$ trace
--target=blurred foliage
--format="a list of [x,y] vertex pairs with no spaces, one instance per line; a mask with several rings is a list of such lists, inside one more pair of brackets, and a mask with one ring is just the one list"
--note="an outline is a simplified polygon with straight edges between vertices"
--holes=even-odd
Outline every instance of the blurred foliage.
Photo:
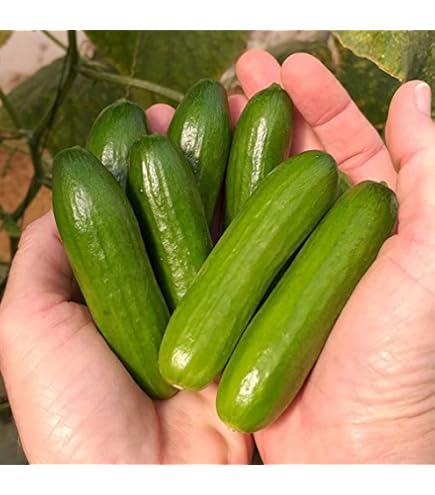
[[[106,56],[105,60],[113,64],[114,70],[106,63],[105,72],[115,72],[137,78],[145,79],[172,89],[184,91],[200,78],[205,77],[219,78],[227,67],[234,62],[245,46],[247,33],[239,31],[215,31],[211,32],[191,31],[88,31],[88,35],[99,51]],[[107,105],[122,96],[127,96],[129,88],[100,79],[88,77],[78,73],[53,121],[45,145],[54,154],[63,148],[77,144],[84,145],[89,130],[98,113]],[[33,129],[40,121],[47,109],[55,100],[64,59],[58,59],[42,69],[21,84],[8,95],[11,103],[15,108],[20,108],[21,121],[26,128]],[[157,101],[169,100],[144,89],[133,88],[129,97],[146,107]],[[0,129],[13,129],[14,125],[5,109],[0,107]]]
[[324,63],[339,79],[363,113],[376,128],[382,130],[385,124],[391,97],[402,82],[419,77],[428,82],[431,86],[435,86],[435,31],[340,31],[331,33],[319,32],[319,40],[306,42],[296,41],[268,47],[268,51],[274,55],[280,63],[290,54],[298,52],[310,53]]
[[[146,79],[178,91],[184,92],[200,78],[212,78],[219,79],[223,73],[236,59],[245,48],[248,33],[243,31],[100,31],[86,31],[87,35],[102,55],[122,74],[141,79]],[[132,93],[137,101],[145,107],[163,99],[152,92],[140,91],[133,89]]]
[[[63,148],[77,144],[84,144],[93,121],[104,106],[123,95],[123,89],[119,86],[104,81],[94,80],[78,74],[75,79],[62,104],[57,112],[47,136],[46,146],[54,154]],[[20,114],[22,124],[28,129],[34,129],[39,123],[49,107],[54,103],[59,83],[62,66],[64,65],[64,58],[60,58],[41,69],[14,89],[8,96],[11,103],[14,107],[21,109]],[[0,108],[0,128],[7,129],[13,129],[14,125],[5,109]]]
[[12,33],[12,31],[10,31],[0,30],[0,48],[3,44],[7,43],[6,42],[9,38]]
[[383,71],[375,64],[367,59],[356,56],[352,51],[338,44],[337,48],[338,58],[338,62],[334,68],[334,72],[358,106],[372,124],[381,131],[384,126],[387,118],[389,103],[395,91],[399,86],[400,82]]
[[[435,31],[337,31],[333,33],[340,44],[341,63],[337,75],[343,83],[357,103],[376,126],[382,127],[385,122],[388,105],[392,95],[401,83],[413,79],[420,79],[426,81],[433,89],[435,85]],[[432,102],[432,111],[435,116],[435,96]]]
[[6,401],[6,393],[0,376],[0,465],[9,464],[24,464],[27,462],[19,442],[15,425],[12,419],[11,411]]
[[335,35],[342,45],[351,50],[356,56],[369,59],[377,65],[385,72],[401,81],[416,79],[424,79],[433,81],[435,77],[435,31],[420,30],[418,31],[336,31]]

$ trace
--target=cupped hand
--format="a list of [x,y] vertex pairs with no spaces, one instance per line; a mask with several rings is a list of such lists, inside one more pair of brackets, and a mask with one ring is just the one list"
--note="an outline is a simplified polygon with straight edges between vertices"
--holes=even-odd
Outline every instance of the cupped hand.
[[[180,392],[169,400],[152,402],[133,381],[97,331],[87,308],[83,305],[56,227],[52,211],[33,223],[24,232],[13,264],[0,310],[0,366],[23,447],[29,462],[35,463],[248,463],[252,453],[252,440],[250,436],[231,432],[218,419],[215,409],[216,384],[198,393]],[[152,131],[165,133],[174,110],[166,105],[155,105],[147,111],[148,122]]]
[[[292,152],[297,153],[309,148],[323,149],[330,153],[355,183],[365,179],[384,180],[397,192],[400,207],[397,233],[386,242],[375,262],[360,282],[335,325],[317,363],[300,394],[278,421],[255,435],[255,440],[265,463],[400,462],[435,463],[435,125],[431,119],[431,91],[427,84],[417,81],[408,82],[397,91],[391,103],[386,128],[386,145],[333,75],[316,59],[306,54],[293,54],[281,66],[266,52],[253,49],[242,56],[237,65],[238,76],[247,98],[273,82],[279,82],[288,92],[298,110]],[[246,102],[245,96],[236,96],[239,111]]]

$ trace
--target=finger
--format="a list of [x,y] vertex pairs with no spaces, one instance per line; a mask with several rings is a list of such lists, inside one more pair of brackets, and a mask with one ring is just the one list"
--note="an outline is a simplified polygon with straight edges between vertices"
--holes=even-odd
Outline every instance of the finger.
[[386,129],[386,138],[388,147],[395,165],[399,172],[398,181],[398,195],[400,207],[399,214],[399,234],[403,234],[412,239],[428,243],[435,236],[435,124],[431,118],[431,90],[427,84],[419,81],[410,81],[399,88],[393,98],[390,106]]
[[59,236],[52,211],[50,211],[29,225],[25,230],[20,241],[17,253],[13,263],[2,303],[7,306],[9,300],[23,300],[49,306],[58,302],[76,299],[78,295],[78,289]]
[[166,134],[174,113],[175,113],[175,109],[169,105],[160,103],[150,106],[146,111],[146,115],[149,128],[150,132],[157,133]]
[[231,95],[228,99],[231,119],[232,126],[234,128],[243,110],[247,103],[247,99],[244,95],[237,94]]
[[386,181],[391,187],[395,188],[396,182],[396,174],[387,150],[379,134],[359,110],[348,94],[330,71],[319,61],[313,56],[301,52],[288,57],[282,67],[281,76],[283,84],[298,109],[306,121],[316,133],[326,151],[333,155],[340,166],[351,178],[355,182],[367,179]]
[[238,60],[236,64],[236,71],[238,79],[246,96],[249,98],[259,91],[268,87],[273,83],[281,84],[280,71],[280,66],[276,59],[269,53],[260,49],[250,49],[243,54]]
[[319,139],[315,133],[305,120],[297,109],[294,109],[294,117],[293,136],[290,151],[290,155],[294,155],[302,152],[308,150],[323,150],[323,146]]
[[171,464],[190,463],[212,464],[216,463],[225,464],[248,464],[252,454],[252,436],[231,431],[219,418],[216,411],[216,395],[217,385],[213,383],[206,388],[198,392],[181,391],[169,401],[160,401],[155,404],[159,414],[163,438],[171,438],[170,442],[166,443],[163,462]]

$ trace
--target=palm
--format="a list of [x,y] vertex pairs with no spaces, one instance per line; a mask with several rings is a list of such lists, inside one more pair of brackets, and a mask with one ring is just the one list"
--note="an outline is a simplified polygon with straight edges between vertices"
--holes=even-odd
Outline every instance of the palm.
[[[343,91],[325,70],[307,56],[297,56],[278,73],[272,61],[261,54],[250,54],[250,60],[239,62],[239,76],[249,95],[257,89],[249,74],[257,63],[256,72],[265,74],[263,84],[279,77],[306,120],[299,120],[294,151],[321,147],[332,153],[341,166],[356,182],[365,179],[384,180],[397,189],[400,205],[398,232],[386,242],[377,259],[352,295],[338,321],[310,377],[296,400],[276,423],[254,436],[265,462],[362,462],[433,460],[435,456],[433,422],[435,415],[434,377],[435,339],[432,330],[435,307],[435,251],[431,237],[435,232],[433,220],[435,184],[434,156],[428,158],[418,146],[434,140],[434,126],[428,125],[427,136],[419,136],[403,126],[398,129],[398,111],[391,109],[387,132],[391,150],[396,157],[399,173],[395,173],[389,154],[374,130],[361,116]],[[301,81],[315,81],[308,89]],[[325,88],[324,98],[317,95]]]
[[[435,276],[435,256],[425,247],[403,238],[399,234],[386,243],[381,254],[350,300],[336,325],[314,370],[298,399],[279,421],[267,430],[258,434],[258,440],[268,461],[293,462],[365,462],[391,462],[418,459],[422,454],[426,460],[433,459],[433,431],[426,435],[435,413],[435,405],[430,384],[434,377],[432,364],[435,359],[435,344],[432,332],[435,283],[426,286],[415,280],[425,258],[425,276]],[[398,438],[408,447],[402,451]],[[283,441],[287,446],[283,455]]]
[[[33,329],[39,332],[56,332],[56,342],[52,342],[46,353],[35,357],[31,350],[23,363],[28,372],[22,386],[32,386],[34,394],[32,402],[25,405],[32,410],[32,423],[28,418],[21,424],[19,414],[17,420],[26,451],[33,462],[86,462],[189,463],[195,462],[220,463],[232,462],[245,463],[248,459],[250,447],[249,440],[227,431],[214,414],[214,385],[199,393],[180,393],[168,401],[152,402],[136,385],[101,340],[85,307],[79,304],[64,301],[57,304],[46,313],[36,309],[35,313],[27,314],[26,319],[31,318]],[[35,308],[46,301],[34,301]]]

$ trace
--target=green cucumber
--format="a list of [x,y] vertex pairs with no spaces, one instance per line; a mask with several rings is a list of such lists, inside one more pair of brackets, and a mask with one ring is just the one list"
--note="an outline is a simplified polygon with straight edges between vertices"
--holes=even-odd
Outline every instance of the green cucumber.
[[309,238],[295,260],[249,325],[239,342],[224,372],[218,388],[217,399],[217,410],[221,419],[233,429],[245,432],[253,432],[265,427],[277,419],[295,397],[316,361],[337,318],[358,282],[374,260],[383,243],[391,233],[397,216],[397,201],[394,193],[382,184],[366,181],[347,191],[335,204]]
[[169,316],[168,310],[154,276],[141,236],[139,226],[127,198],[114,177],[90,152],[78,147],[62,150],[55,156],[53,172],[53,208],[60,235],[75,276],[91,313],[97,326],[107,342],[142,388],[153,398],[167,398],[175,392],[161,377],[158,366],[158,350]]
[[292,103],[286,91],[281,88],[278,84],[274,83],[269,87],[255,94],[249,101],[242,113],[236,127],[233,138],[225,183],[225,224],[229,225],[242,208],[247,199],[255,189],[260,181],[276,166],[282,162],[287,155],[291,140],[293,115]]
[[231,141],[231,123],[226,91],[218,81],[205,79],[197,82],[188,92],[177,108],[169,126],[168,137],[180,147],[189,161],[195,173],[208,224],[211,226],[220,190],[223,183]]
[[[303,247],[304,244],[302,244],[285,263],[276,276],[266,292],[263,301],[267,298],[279,281],[284,274],[288,269],[296,257],[298,253]],[[336,196],[336,200],[349,189],[352,187],[352,184],[349,177],[343,172],[339,170],[338,173],[338,182]]]
[[170,309],[174,309],[182,299],[212,248],[209,230],[203,207],[193,172],[189,164],[178,148],[165,136],[157,134],[146,136],[134,144],[131,149],[127,191],[142,229],[148,252],[157,277]]
[[238,216],[225,232],[203,265],[183,300],[172,315],[161,345],[159,360],[161,372],[167,381],[177,387],[194,390],[201,389],[211,382],[223,368],[271,281],[281,267],[308,235],[334,201],[338,179],[336,165],[331,156],[319,151],[309,151],[289,159],[273,171],[264,179]]
[[132,144],[137,140],[148,133],[145,114],[143,109],[134,103],[124,99],[121,99],[103,109],[95,121],[88,136],[87,149],[93,153],[115,177],[125,190],[128,169],[128,155]]
[[[288,269],[293,262],[300,250],[303,248],[304,244],[302,244],[293,254],[286,262],[275,277],[273,281],[266,291],[263,301],[265,301],[272,291],[284,274]],[[338,171],[338,183],[337,187],[336,200],[349,189],[352,187],[352,184],[349,177],[342,171]]]
[[341,171],[339,171],[338,185],[337,190],[337,199],[348,190],[352,187],[352,183],[348,175]]

